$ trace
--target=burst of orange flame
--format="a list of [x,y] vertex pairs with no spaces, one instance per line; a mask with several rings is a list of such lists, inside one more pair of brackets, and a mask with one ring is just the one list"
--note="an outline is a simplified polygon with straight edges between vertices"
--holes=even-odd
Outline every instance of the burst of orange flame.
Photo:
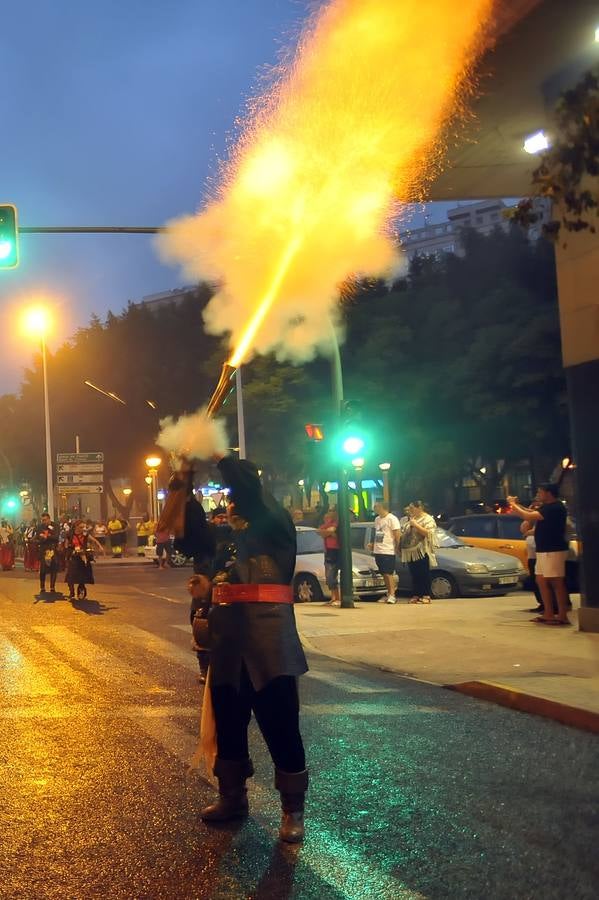
[[297,359],[307,358],[330,339],[322,318],[336,306],[340,285],[352,274],[386,274],[398,261],[397,246],[386,228],[397,211],[397,201],[413,200],[439,159],[439,135],[455,105],[480,45],[482,26],[490,12],[492,0],[333,0],[315,17],[303,35],[294,60],[255,111],[231,161],[219,197],[194,216],[174,222],[162,240],[164,256],[183,262],[188,274],[223,284],[206,309],[206,328],[214,333],[231,332],[232,365],[237,366],[253,352],[277,351],[279,355]]

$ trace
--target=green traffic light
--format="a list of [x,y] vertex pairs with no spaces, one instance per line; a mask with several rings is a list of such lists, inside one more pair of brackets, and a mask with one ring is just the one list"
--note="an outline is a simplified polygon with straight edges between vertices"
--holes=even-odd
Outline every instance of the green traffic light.
[[5,260],[9,258],[14,251],[14,246],[11,241],[7,240],[2,240],[0,243],[0,260]]
[[6,515],[14,512],[18,508],[19,504],[19,500],[12,496],[5,496],[1,503],[2,513]]
[[17,212],[16,207],[11,204],[0,204],[0,269],[4,269],[15,268],[18,264],[18,235]]
[[357,436],[349,436],[344,440],[342,445],[344,452],[351,456],[355,456],[358,452],[364,448],[365,443],[363,439]]

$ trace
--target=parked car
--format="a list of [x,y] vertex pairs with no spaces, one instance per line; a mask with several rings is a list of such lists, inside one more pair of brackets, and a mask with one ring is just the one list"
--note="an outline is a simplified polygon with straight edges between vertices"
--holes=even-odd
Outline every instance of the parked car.
[[[297,526],[297,557],[293,583],[294,597],[297,602],[321,601],[330,596],[330,591],[326,584],[325,575],[323,540],[317,529],[311,527]],[[352,553],[353,583],[355,594],[362,599],[376,599],[386,594],[384,580],[373,563],[372,557],[362,553]],[[176,551],[171,556],[171,565],[177,568],[193,564],[193,560]],[[151,560],[158,564],[155,545],[144,548],[144,558]]]
[[[491,551],[474,549],[444,529],[436,528],[436,542],[439,548],[435,550],[437,566],[431,569],[431,594],[433,598],[440,599],[462,596],[491,595],[504,595],[519,588],[527,573],[520,561],[514,557]],[[351,531],[352,547],[368,552],[368,545],[374,541],[374,523],[357,522],[350,525]],[[412,582],[408,567],[397,558],[396,563],[399,590],[411,592]]]
[[[187,557],[179,551],[173,549],[170,559],[170,566],[177,568],[193,565],[193,560],[191,557]],[[157,548],[154,543],[143,548],[143,557],[153,562],[157,566],[160,564],[157,556]]]
[[[518,557],[524,567],[527,567],[526,543],[520,529],[523,520],[514,514],[470,514],[450,519],[447,530],[471,546]],[[569,551],[566,567],[568,586],[571,591],[577,591],[579,582],[578,573],[579,544],[575,534],[575,527],[570,527],[569,532]]]
[[[330,591],[326,585],[324,559],[324,546],[322,538],[316,528],[297,526],[297,557],[293,585],[295,601],[300,602],[320,601],[330,596]],[[384,580],[373,563],[372,557],[366,554],[352,551],[352,564],[354,593],[361,599],[377,599],[386,593]]]

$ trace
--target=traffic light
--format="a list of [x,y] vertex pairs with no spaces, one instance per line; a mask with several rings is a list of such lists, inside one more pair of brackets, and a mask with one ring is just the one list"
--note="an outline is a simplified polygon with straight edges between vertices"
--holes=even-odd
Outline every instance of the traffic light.
[[345,400],[343,405],[337,443],[337,452],[341,460],[351,462],[357,458],[361,458],[368,453],[370,441],[362,422],[362,412],[360,402],[355,400]]
[[316,424],[305,424],[305,431],[308,437],[312,441],[324,441],[324,435],[323,426]]
[[8,269],[18,267],[18,231],[17,210],[15,206],[11,204],[0,204],[0,269]]
[[12,495],[5,495],[2,500],[1,506],[1,510],[3,515],[10,515],[15,513],[19,506],[19,498]]

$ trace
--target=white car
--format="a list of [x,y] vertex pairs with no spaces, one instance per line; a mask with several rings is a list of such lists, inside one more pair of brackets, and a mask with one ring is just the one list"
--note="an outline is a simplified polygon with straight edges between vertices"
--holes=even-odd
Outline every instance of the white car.
[[[297,602],[321,601],[330,596],[330,591],[326,584],[323,540],[316,528],[297,526],[297,557],[293,583],[294,597]],[[369,598],[376,599],[386,594],[385,583],[371,557],[363,553],[352,551],[353,586],[355,594],[360,598]]]
[[[177,550],[172,550],[169,563],[173,567],[178,568],[193,564],[193,559],[185,556]],[[143,558],[152,561],[155,565],[159,566],[159,560],[157,556],[157,547],[155,543],[153,543],[143,548]]]
[[[295,602],[321,601],[330,596],[330,589],[326,586],[323,539],[316,528],[297,526],[297,555],[293,583]],[[384,580],[373,563],[373,558],[365,553],[352,551],[353,586],[355,594],[360,598],[376,599],[386,594]],[[193,564],[193,560],[175,551],[171,557],[171,565],[177,568]],[[158,564],[155,544],[144,548],[144,558]]]

